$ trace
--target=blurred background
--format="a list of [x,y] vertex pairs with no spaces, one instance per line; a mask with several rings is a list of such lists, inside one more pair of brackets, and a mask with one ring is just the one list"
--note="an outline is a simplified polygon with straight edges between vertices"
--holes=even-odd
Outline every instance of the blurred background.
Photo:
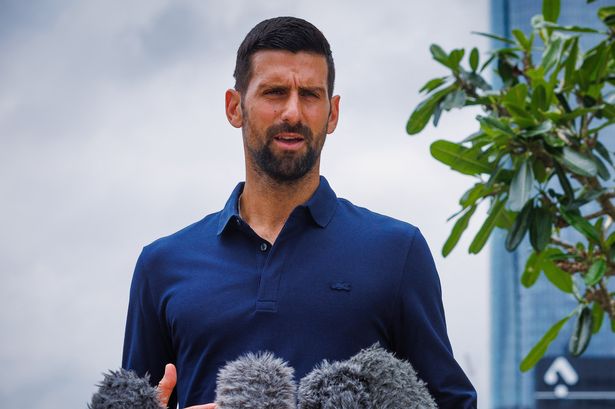
[[474,114],[453,112],[443,116],[437,129],[430,127],[413,138],[405,134],[406,119],[422,98],[417,92],[426,80],[447,73],[430,58],[429,45],[436,42],[445,48],[478,46],[484,54],[490,44],[470,31],[490,31],[489,0],[383,1],[248,1],[220,2],[197,0],[78,1],[74,0],[0,0],[0,303],[0,398],[3,407],[39,409],[85,407],[103,372],[120,366],[129,286],[135,261],[143,246],[220,209],[237,182],[243,179],[243,155],[240,131],[229,126],[224,115],[224,91],[231,86],[236,49],[248,30],[263,19],[284,14],[302,17],[319,27],[332,45],[337,71],[336,92],[342,96],[339,128],[328,139],[323,152],[322,171],[338,195],[370,209],[418,225],[431,247],[441,276],[449,333],[456,357],[478,390],[480,407],[489,406],[489,249],[474,257],[465,251],[485,214],[478,214],[456,250],[444,260],[439,253],[452,225],[445,220],[458,209],[457,200],[472,182],[471,178],[458,175],[430,157],[429,144],[438,138],[460,140],[476,130]]

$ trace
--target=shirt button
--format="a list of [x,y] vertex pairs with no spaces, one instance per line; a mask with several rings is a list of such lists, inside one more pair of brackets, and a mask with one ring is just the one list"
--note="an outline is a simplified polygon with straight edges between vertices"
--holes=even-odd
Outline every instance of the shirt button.
[[235,220],[237,225],[240,226],[241,226],[242,223],[240,218],[237,217]]
[[264,242],[262,244],[261,242],[260,250],[264,252],[267,251],[268,247],[268,244]]

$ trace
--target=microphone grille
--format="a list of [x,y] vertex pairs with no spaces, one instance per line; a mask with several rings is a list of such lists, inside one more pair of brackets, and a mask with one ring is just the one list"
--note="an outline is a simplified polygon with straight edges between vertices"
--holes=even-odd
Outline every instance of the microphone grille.
[[373,406],[382,409],[437,409],[437,405],[428,390],[425,382],[421,380],[409,362],[396,358],[393,354],[375,344],[363,350],[349,359],[349,362],[359,366],[362,372],[368,379],[369,393]]
[[294,370],[284,361],[267,352],[261,352],[256,354],[249,353],[225,365],[218,373],[216,391],[216,403],[219,409],[296,409]]
[[359,365],[347,361],[330,363],[325,360],[302,379],[301,379],[298,393],[299,409],[371,409],[367,381]]
[[147,374],[142,378],[138,377],[135,372],[123,369],[116,371],[111,371],[107,374],[103,374],[103,381],[97,385],[99,389],[92,397],[91,403],[87,405],[89,409],[132,409],[136,408],[145,409],[164,409],[158,398],[158,392],[149,382],[149,375]]

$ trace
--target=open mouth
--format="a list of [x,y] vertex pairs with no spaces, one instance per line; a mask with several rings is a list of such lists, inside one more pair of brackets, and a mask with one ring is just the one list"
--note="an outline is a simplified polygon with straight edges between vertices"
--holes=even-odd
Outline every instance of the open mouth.
[[304,138],[295,134],[280,134],[276,136],[275,135],[274,140],[280,144],[287,146],[295,146],[301,144],[304,140]]

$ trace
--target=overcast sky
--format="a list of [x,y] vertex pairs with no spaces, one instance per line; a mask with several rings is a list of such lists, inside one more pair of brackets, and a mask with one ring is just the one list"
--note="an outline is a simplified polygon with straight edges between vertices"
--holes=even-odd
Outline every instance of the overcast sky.
[[488,0],[392,1],[270,1],[136,0],[124,1],[0,0],[0,271],[2,275],[0,321],[0,398],[3,407],[38,409],[85,407],[104,371],[119,367],[131,271],[142,246],[220,209],[237,182],[243,179],[243,155],[240,131],[229,126],[224,115],[224,91],[233,84],[232,74],[236,49],[248,30],[264,18],[288,14],[308,19],[324,32],[332,46],[337,70],[336,93],[341,95],[340,123],[335,133],[329,136],[323,152],[322,171],[338,195],[370,209],[418,225],[431,247],[441,276],[449,333],[457,358],[476,386],[483,406],[489,395],[489,325],[488,250],[477,256],[467,255],[468,243],[479,226],[480,214],[455,252],[445,260],[439,252],[452,226],[445,220],[458,209],[457,199],[473,182],[470,177],[457,175],[429,156],[429,144],[439,138],[459,140],[476,130],[473,112],[444,114],[440,126],[413,137],[405,135],[405,122],[421,97],[417,91],[425,81],[445,72],[430,58],[428,47],[433,41],[447,48],[477,45],[485,52],[488,43],[470,31],[488,31]]

